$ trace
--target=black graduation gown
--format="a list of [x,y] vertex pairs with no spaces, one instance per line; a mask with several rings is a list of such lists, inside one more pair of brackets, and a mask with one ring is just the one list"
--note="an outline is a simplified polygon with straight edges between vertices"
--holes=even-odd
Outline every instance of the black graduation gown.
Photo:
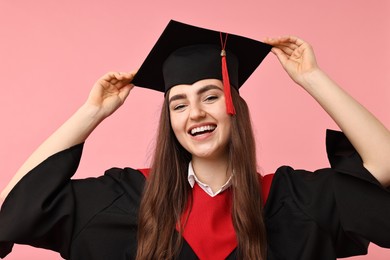
[[[14,243],[26,244],[59,252],[63,258],[76,260],[83,259],[133,259],[136,250],[137,214],[145,179],[144,175],[139,171],[129,168],[122,169],[114,168],[107,171],[104,176],[79,180],[70,180],[78,167],[83,145],[81,144],[53,155],[32,170],[15,186],[6,199],[0,212],[0,257],[4,257],[11,252]],[[328,131],[327,146],[331,168],[309,172],[285,166],[278,169],[274,175],[268,199],[265,208],[265,218],[268,241],[268,259],[333,259],[366,253],[370,241],[382,247],[390,247],[390,191],[383,188],[378,182],[363,166],[359,156],[341,132]],[[197,255],[185,240],[178,259],[198,259]],[[236,259],[236,249],[227,254],[227,259]]]

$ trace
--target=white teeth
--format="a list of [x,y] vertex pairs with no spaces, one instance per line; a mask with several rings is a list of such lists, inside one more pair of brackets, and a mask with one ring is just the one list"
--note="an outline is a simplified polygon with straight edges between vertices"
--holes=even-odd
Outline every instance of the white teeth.
[[191,130],[191,134],[194,135],[194,134],[206,131],[211,131],[215,129],[217,127],[215,126],[208,125],[206,126],[198,127],[194,128]]

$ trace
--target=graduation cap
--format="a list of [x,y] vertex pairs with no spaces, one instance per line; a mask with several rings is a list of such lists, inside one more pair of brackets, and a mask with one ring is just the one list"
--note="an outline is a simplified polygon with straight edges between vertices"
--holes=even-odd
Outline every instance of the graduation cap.
[[200,80],[213,78],[222,80],[224,85],[225,98],[227,107],[227,113],[231,114],[235,114],[234,106],[231,99],[230,86],[232,86],[238,90],[255,70],[270,51],[272,46],[255,40],[240,36],[198,27],[171,20],[139,69],[132,82],[136,86],[160,91],[165,93],[171,88],[176,85],[183,84],[192,84]]

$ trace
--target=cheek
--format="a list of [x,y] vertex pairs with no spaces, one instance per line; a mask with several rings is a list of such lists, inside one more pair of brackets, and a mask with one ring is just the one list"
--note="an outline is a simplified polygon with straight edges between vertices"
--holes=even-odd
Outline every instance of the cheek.
[[230,140],[231,136],[231,131],[232,125],[232,121],[230,116],[229,116],[224,119],[224,133]]
[[230,128],[230,127],[232,124],[232,120],[231,116],[226,113],[226,109],[225,106],[223,110],[222,108],[216,116],[217,118],[218,116],[218,121],[222,122],[224,125]]

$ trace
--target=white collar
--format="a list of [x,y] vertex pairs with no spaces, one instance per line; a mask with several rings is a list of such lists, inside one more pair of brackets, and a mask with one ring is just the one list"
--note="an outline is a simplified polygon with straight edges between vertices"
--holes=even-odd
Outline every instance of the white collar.
[[188,172],[188,181],[191,187],[193,188],[196,182],[209,196],[214,197],[220,193],[221,193],[231,186],[232,184],[232,174],[227,181],[219,190],[214,193],[210,187],[210,186],[200,181],[197,177],[195,173],[191,162],[189,163]]

